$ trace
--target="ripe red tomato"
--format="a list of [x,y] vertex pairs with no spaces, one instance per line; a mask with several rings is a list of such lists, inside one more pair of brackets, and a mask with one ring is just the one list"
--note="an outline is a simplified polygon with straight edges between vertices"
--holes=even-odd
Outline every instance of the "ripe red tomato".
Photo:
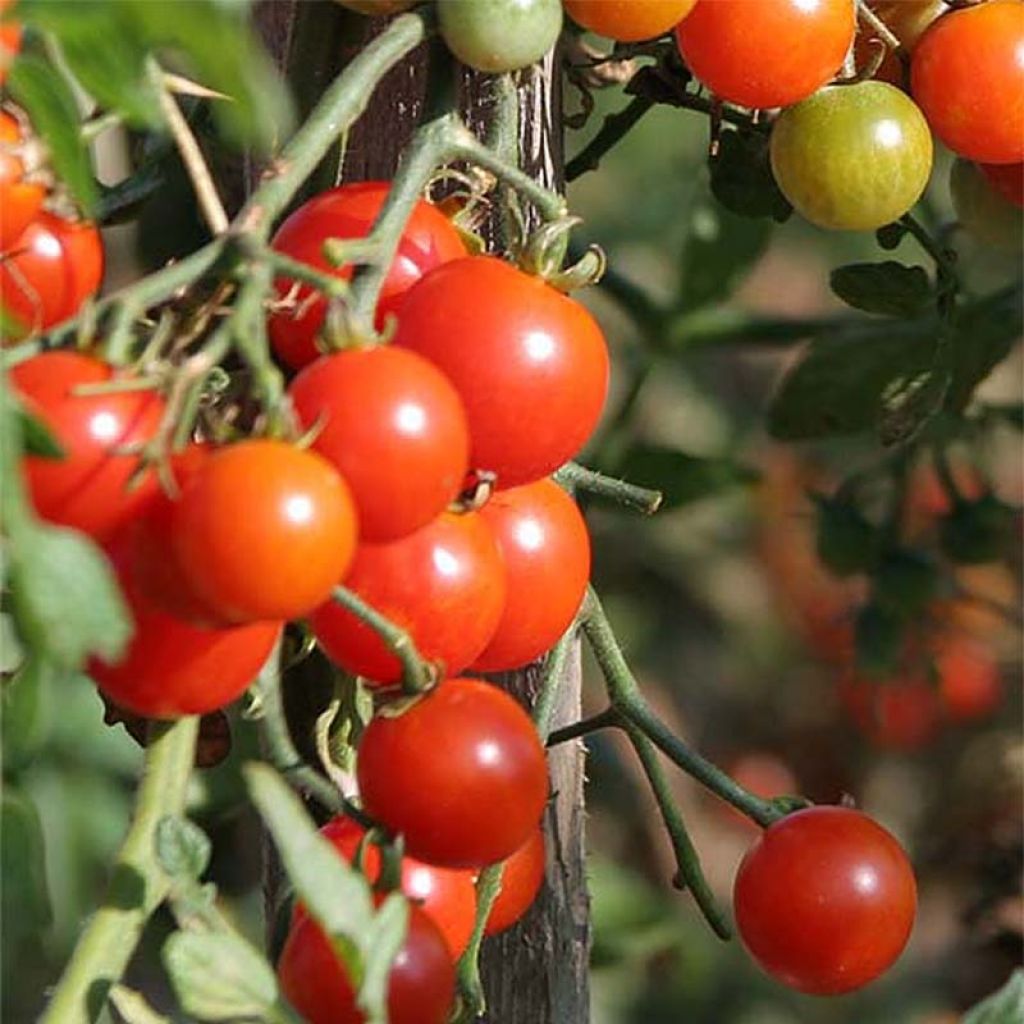
[[980,164],[979,168],[993,189],[1016,206],[1024,209],[1024,162],[1013,164]]
[[916,886],[913,871],[904,851],[892,835],[863,813],[849,808],[820,806],[792,813],[769,827],[748,850],[735,878],[734,899],[737,925],[746,948],[765,971],[789,987],[812,994],[835,995],[858,989],[888,969],[901,953],[909,937],[916,913]]
[[473,257],[438,266],[407,293],[395,342],[420,353],[440,367],[458,389],[468,414],[474,468],[496,472],[500,488],[543,478],[574,455],[590,437],[600,415],[608,387],[609,361],[604,336],[588,310],[539,279],[493,257]]
[[77,314],[84,301],[98,290],[102,279],[104,260],[101,238],[94,224],[66,220],[43,211],[23,230],[13,248],[0,257],[0,301],[6,322],[3,331],[3,340],[8,340],[51,327]]
[[251,439],[223,448],[211,456],[182,492],[173,541],[189,585],[200,601],[228,622],[301,618],[324,600],[345,575],[356,546],[356,513],[346,484],[329,463],[320,456],[278,440]]
[[[356,993],[328,938],[312,918],[304,915],[290,930],[277,965],[278,976],[282,992],[295,1009],[311,1024],[363,1024],[365,1016],[355,1003]],[[389,973],[387,1003],[389,1024],[446,1024],[455,995],[455,974],[454,965],[443,936],[425,913],[413,904],[410,908],[408,933]]]
[[[442,663],[448,675],[460,673],[482,652],[493,635],[502,614],[506,593],[504,568],[498,547],[488,527],[478,513],[457,514],[445,513],[424,528],[403,539],[386,544],[360,544],[345,584],[383,615],[410,634],[424,660]],[[311,614],[310,625],[325,653],[345,670],[378,683],[394,683],[401,677],[400,663],[375,632],[334,602],[328,602]]]
[[545,480],[495,493],[480,513],[496,537],[506,569],[507,595],[501,619],[488,646],[472,665],[476,671],[500,672],[527,664],[549,650],[568,628],[582,603],[590,574],[590,543],[586,525],[575,502],[552,480]]
[[937,734],[940,726],[940,709],[936,688],[923,678],[912,677],[878,681],[849,677],[840,682],[840,699],[858,730],[874,745],[880,748],[904,751],[917,750],[931,742]]
[[564,0],[564,8],[573,20],[581,26],[603,36],[619,42],[632,42],[652,39],[666,33],[690,13],[697,0]]
[[676,28],[676,37],[681,55],[692,72],[716,97],[744,107],[769,108],[788,106],[808,97],[836,75],[854,38],[856,22],[854,0],[761,0],[757,4],[744,0],[699,0],[695,8]]
[[45,197],[45,189],[40,183],[25,180],[25,166],[18,152],[25,139],[17,119],[0,110],[0,208],[3,212],[0,222],[0,252],[5,252],[12,247],[21,234],[38,213]]
[[[441,932],[453,956],[457,958],[466,948],[475,923],[476,899],[473,874],[468,871],[451,869],[427,864],[405,855],[401,865],[401,890],[408,899],[420,907]],[[346,861],[353,862],[365,833],[362,827],[348,817],[337,816],[321,828],[321,832],[332,844]],[[376,883],[380,873],[380,851],[374,843],[366,842],[363,846],[361,868],[370,884]],[[293,924],[307,912],[301,903],[296,905]]]
[[155,607],[141,592],[130,570],[130,557],[121,542],[110,553],[136,629],[125,654],[114,664],[92,657],[86,671],[112,701],[134,713],[151,719],[210,713],[232,702],[248,687],[270,655],[281,631],[280,623],[264,622],[226,629],[208,629],[188,624]]
[[358,749],[357,778],[367,813],[396,832],[403,834],[410,854],[427,862],[450,867],[481,867],[507,858],[526,842],[538,824],[549,792],[545,753],[530,717],[512,697],[495,686],[477,679],[448,679],[400,714],[379,714],[367,725]]
[[546,858],[543,828],[537,828],[528,840],[505,861],[500,892],[493,906],[485,926],[485,935],[497,934],[511,927],[520,920],[536,899],[545,874]]
[[437,368],[414,353],[389,346],[347,351],[321,358],[304,368],[288,389],[303,428],[320,427],[312,447],[332,463],[350,484],[359,514],[360,534],[364,540],[376,542],[398,539],[424,527],[455,499],[463,486],[469,463],[469,439],[465,413],[457,392]]
[[109,383],[114,378],[113,368],[97,359],[74,351],[53,350],[24,361],[10,371],[11,384],[33,413],[46,423],[65,450],[65,458],[57,460],[27,455],[23,464],[27,486],[36,512],[48,521],[78,529],[102,541],[138,513],[157,488],[155,475],[148,472],[129,490],[128,483],[138,466],[137,458],[124,452],[126,446],[140,446],[153,438],[165,409],[163,400],[153,391],[118,392],[88,395],[74,395],[76,387]]
[[953,637],[944,640],[935,655],[935,665],[939,678],[939,694],[946,716],[957,723],[987,717],[998,707],[1002,698],[1002,683],[998,664],[985,648],[962,637]]
[[[361,239],[367,237],[391,187],[389,182],[374,181],[340,186],[322,193],[302,205],[281,224],[272,240],[274,248],[287,255],[343,279],[351,278],[352,265],[332,268],[321,248],[328,239]],[[377,325],[382,328],[388,313],[397,313],[404,293],[426,272],[437,265],[466,255],[466,250],[457,230],[446,217],[430,203],[419,201],[411,214],[397,252],[382,289],[377,312]],[[298,315],[282,311],[269,318],[269,330],[275,352],[282,361],[295,369],[315,360],[320,353],[315,340],[324,320],[327,304],[321,296],[310,301],[312,290],[302,284],[297,291]],[[294,283],[288,278],[279,278],[276,285],[279,298],[288,295]]]
[[934,132],[953,151],[973,161],[997,164],[1020,163],[1024,158],[1024,64],[1024,6],[1017,0],[992,0],[988,2],[951,12],[936,20],[919,41],[911,59],[911,90]]

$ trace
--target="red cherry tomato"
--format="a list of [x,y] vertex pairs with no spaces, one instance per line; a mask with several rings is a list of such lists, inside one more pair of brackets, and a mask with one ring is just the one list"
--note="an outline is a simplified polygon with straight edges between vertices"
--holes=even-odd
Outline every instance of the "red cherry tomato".
[[[475,923],[476,897],[472,872],[433,866],[405,856],[401,865],[401,890],[408,899],[418,905],[440,930],[453,956],[458,957],[466,948]],[[336,816],[320,830],[346,861],[353,863],[366,831],[355,822],[343,816]],[[361,870],[372,885],[378,880],[380,872],[380,850],[371,841],[363,844]],[[306,913],[302,904],[297,904],[293,922]]]
[[9,372],[12,385],[34,414],[46,423],[65,450],[65,458],[58,460],[27,455],[23,464],[28,490],[37,513],[48,521],[77,529],[101,540],[118,530],[148,502],[157,487],[155,475],[147,471],[130,489],[129,482],[138,467],[138,459],[124,450],[151,441],[163,416],[164,402],[153,390],[86,395],[73,394],[82,385],[103,385],[113,380],[114,369],[95,358],[71,351],[50,351],[20,363]]
[[[376,181],[344,185],[324,192],[305,203],[287,218],[274,236],[273,245],[280,252],[343,279],[351,277],[353,267],[348,265],[333,269],[323,253],[323,243],[329,239],[360,239],[367,236],[387,197],[391,183]],[[445,216],[429,203],[420,200],[414,208],[401,239],[398,250],[382,289],[377,313],[378,327],[383,326],[388,313],[397,313],[405,291],[427,271],[440,264],[466,255],[466,250],[457,230]],[[316,337],[323,323],[327,305],[321,297],[308,302],[312,289],[300,285],[296,295],[298,316],[288,312],[277,313],[269,320],[269,330],[274,349],[279,358],[293,368],[299,368],[316,359],[320,352],[316,345]],[[277,294],[282,298],[289,293],[295,282],[281,277],[277,282]]]
[[535,900],[544,879],[546,854],[543,830],[538,827],[525,844],[505,861],[500,892],[493,906],[485,926],[485,935],[497,934],[511,927],[520,920]]
[[[363,1024],[365,1016],[356,1005],[356,994],[342,964],[327,937],[311,917],[303,916],[289,931],[277,968],[281,990],[290,1003],[311,1024]],[[454,1000],[455,988],[454,965],[443,936],[427,915],[416,906],[411,905],[408,932],[389,974],[387,1003],[389,1024],[446,1024]]]
[[174,543],[181,493],[195,478],[214,450],[209,445],[194,443],[172,456],[167,468],[173,487],[173,493],[169,493],[159,486],[137,516],[128,524],[129,548],[132,575],[146,599],[165,612],[181,620],[209,627],[226,625],[215,612],[202,603],[192,590]]
[[962,722],[983,718],[994,712],[1002,700],[1002,684],[998,664],[984,647],[962,638],[952,638],[942,643],[935,657],[935,667],[939,677],[939,694],[946,716],[953,721]]
[[19,153],[24,138],[19,121],[5,112],[0,111],[0,212],[0,253],[9,250],[39,211],[46,193],[42,185],[30,180],[25,181],[25,165]]
[[745,107],[768,108],[788,106],[806,98],[832,79],[841,66],[856,33],[855,5],[853,0],[741,0],[699,0],[695,8],[675,29],[680,53],[694,75],[720,99]]
[[940,726],[940,711],[937,691],[923,678],[911,678],[878,681],[850,678],[845,679],[840,685],[840,700],[847,709],[855,726],[874,745],[881,748],[905,751],[917,750],[931,742],[937,734]]
[[[0,85],[5,81],[8,67],[20,50],[22,38],[22,28],[19,23],[7,21],[0,25]],[[0,0],[0,15],[8,8],[13,5],[14,0]]]
[[[482,652],[493,635],[502,614],[506,592],[504,568],[494,537],[478,513],[456,514],[444,513],[430,524],[406,538],[386,544],[360,544],[345,585],[397,625],[409,632],[422,658],[443,664],[448,674],[458,674]],[[394,683],[401,677],[400,663],[373,630],[331,601],[316,610],[309,619],[315,636],[327,655],[345,670],[378,683]]]
[[933,23],[919,41],[913,53],[911,67],[911,90],[936,135],[953,151],[969,159],[983,163],[1004,164],[1024,162],[1024,21],[1024,6],[1017,0],[995,0],[946,14]]
[[564,9],[577,24],[605,37],[622,42],[633,42],[651,39],[665,34],[690,13],[697,0],[564,0]]
[[228,622],[301,618],[326,599],[347,571],[356,545],[356,514],[345,482],[323,457],[276,440],[251,439],[223,448],[211,456],[182,493],[174,536],[175,550],[190,586],[200,601]]
[[511,696],[489,683],[473,679],[449,679],[398,715],[378,714],[365,729],[358,749],[357,778],[367,813],[404,837],[410,854],[430,863],[451,867],[480,867],[507,858],[523,845],[538,825],[548,794],[545,754],[531,719]]
[[93,224],[66,220],[44,211],[40,213],[23,231],[12,249],[0,256],[0,301],[5,319],[3,338],[8,340],[51,327],[77,314],[83,302],[99,288],[103,271],[103,249],[98,231]]
[[486,649],[473,663],[474,670],[489,672],[503,671],[527,664],[551,648],[568,628],[582,603],[590,574],[590,547],[588,531],[576,504],[554,481],[544,480],[496,493],[479,513],[495,534],[504,561],[507,581],[506,603],[498,627]]
[[499,486],[506,487],[541,479],[573,456],[589,438],[601,413],[608,386],[608,353],[602,332],[587,310],[540,280],[492,257],[474,257],[451,262],[433,270],[406,294],[395,342],[431,359],[449,377],[460,394],[468,414],[474,468],[496,472]]
[[125,654],[113,665],[95,657],[89,661],[88,673],[111,700],[132,712],[148,718],[167,718],[208,713],[228,705],[243,693],[269,657],[280,634],[280,623],[263,622],[229,629],[208,629],[190,625],[160,610],[141,593],[130,572],[130,561],[122,543],[111,553],[132,617],[135,631]]
[[1024,162],[1013,164],[980,164],[979,168],[993,189],[1016,206],[1024,208]]
[[303,428],[320,427],[312,446],[339,470],[351,487],[358,511],[362,539],[375,542],[394,540],[424,527],[457,497],[468,469],[469,440],[465,414],[460,398],[448,380],[430,362],[406,350],[385,346],[324,356],[305,368],[288,389]]
[[899,843],[883,828],[861,812],[846,808],[821,806],[796,812],[771,825],[746,853],[735,880],[734,901],[738,930],[749,952],[764,970],[787,986],[810,994],[835,995],[858,989],[888,969],[899,956],[909,938],[916,911],[916,884],[911,866]]

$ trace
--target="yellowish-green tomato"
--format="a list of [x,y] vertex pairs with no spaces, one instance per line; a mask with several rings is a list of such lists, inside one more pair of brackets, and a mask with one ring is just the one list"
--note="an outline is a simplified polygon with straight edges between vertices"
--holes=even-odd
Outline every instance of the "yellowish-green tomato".
[[825,87],[807,99],[783,111],[773,127],[770,150],[773,173],[783,194],[806,219],[823,228],[845,230],[872,230],[897,220],[915,204],[927,185],[933,161],[933,141],[927,124],[916,104],[900,90],[883,82],[868,81],[857,84]]
[[385,16],[407,10],[413,6],[416,0],[335,0],[342,6],[369,16]]
[[563,15],[561,0],[438,0],[438,14],[441,33],[450,50],[465,64],[480,71],[495,73],[517,70],[539,61],[554,45],[561,30]]
[[976,164],[959,157],[952,166],[950,177],[950,187],[955,211],[958,219],[968,234],[980,242],[1002,249],[1020,251],[1024,243],[1024,211],[1012,203],[994,189]]

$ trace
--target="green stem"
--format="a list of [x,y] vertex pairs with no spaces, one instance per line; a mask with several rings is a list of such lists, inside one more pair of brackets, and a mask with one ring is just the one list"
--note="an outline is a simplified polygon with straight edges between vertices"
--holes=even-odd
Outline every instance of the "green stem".
[[559,468],[554,475],[556,481],[573,492],[579,490],[605,498],[631,509],[650,515],[658,511],[663,501],[663,494],[658,491],[638,486],[587,468],[571,461]]
[[677,873],[672,883],[678,888],[688,888],[711,928],[719,938],[728,941],[731,937],[731,931],[703,873],[699,857],[687,830],[680,811],[671,792],[654,746],[644,733],[634,724],[627,722],[625,728],[650,785],[672,844],[677,863]]
[[368,626],[381,637],[388,649],[401,663],[404,690],[410,693],[420,693],[430,688],[434,681],[431,669],[421,658],[411,636],[361,599],[357,594],[343,586],[337,586],[332,593],[332,600]]
[[268,247],[262,253],[264,259],[281,275],[308,285],[330,298],[345,299],[350,293],[350,287],[347,281]]
[[783,812],[769,801],[763,800],[741,786],[726,774],[689,747],[662,722],[648,705],[625,659],[596,593],[590,587],[584,607],[582,627],[606,680],[611,701],[625,719],[634,725],[679,767],[721,798],[764,827],[779,819]]
[[597,169],[601,160],[655,105],[653,98],[641,95],[633,96],[629,104],[623,109],[607,116],[598,132],[584,148],[571,160],[566,164],[565,174],[567,182],[572,182],[584,174]]
[[501,890],[501,881],[504,869],[504,861],[484,869],[478,877],[476,884],[477,907],[474,928],[468,943],[457,964],[457,976],[461,1003],[459,1012],[455,1018],[454,1024],[470,1024],[482,1016],[487,1006],[479,972],[480,947],[484,936],[484,928]]
[[957,254],[941,245],[912,214],[907,213],[899,221],[932,259],[936,265],[937,305],[939,314],[942,319],[948,321],[955,310],[955,301],[961,287],[955,263]]
[[533,710],[533,718],[542,742],[546,740],[551,730],[551,722],[561,683],[565,673],[569,656],[578,634],[578,627],[574,622],[547,655],[539,683],[539,695]]
[[551,732],[547,739],[546,746],[550,748],[606,728],[620,728],[625,726],[623,718],[616,708],[610,706],[601,712],[558,729]]
[[164,898],[170,881],[156,859],[154,834],[159,823],[165,816],[183,813],[198,734],[199,718],[190,716],[171,723],[155,723],[146,753],[144,773],[136,801],[135,817],[115,863],[106,903],[93,915],[43,1013],[39,1024],[83,1024],[97,1019],[103,1009],[110,986],[120,979],[140,938],[145,922]]

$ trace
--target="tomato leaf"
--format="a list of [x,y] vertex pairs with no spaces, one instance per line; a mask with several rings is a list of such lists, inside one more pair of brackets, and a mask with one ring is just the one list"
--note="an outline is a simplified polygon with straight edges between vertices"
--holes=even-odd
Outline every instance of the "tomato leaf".
[[70,190],[87,217],[93,214],[98,196],[97,184],[93,175],[89,151],[81,136],[79,110],[74,96],[64,76],[49,62],[31,54],[26,54],[13,65],[7,84],[14,98],[27,112],[34,129],[46,142],[50,161],[57,176]]
[[896,261],[854,264],[837,268],[830,274],[830,284],[833,292],[849,306],[869,313],[909,318],[923,312],[934,298],[931,283],[925,270],[918,266],[908,267]]
[[967,1012],[961,1024],[1016,1024],[1024,1018],[1024,969],[1017,968],[1001,989],[991,995]]
[[669,447],[640,443],[628,450],[620,471],[623,477],[639,485],[658,488],[664,495],[662,509],[667,510],[684,506],[737,486],[754,482],[757,478],[756,472],[729,459],[698,456]]
[[49,718],[47,712],[46,691],[52,684],[54,669],[50,663],[39,657],[30,657],[23,663],[15,674],[3,683],[2,696],[2,713],[0,717],[0,731],[4,774],[13,774],[28,764],[42,747],[49,731]]
[[34,415],[23,406],[19,405],[16,410],[21,425],[22,439],[25,454],[56,460],[65,459],[66,453],[64,448],[45,422]]
[[408,926],[409,912],[409,902],[399,893],[393,892],[383,902],[374,916],[365,940],[367,950],[363,982],[358,995],[358,1004],[368,1015],[368,1024],[374,1024],[385,1019],[379,1012],[386,1004],[388,980],[392,964],[403,944]]
[[679,300],[683,310],[692,310],[720,300],[730,294],[753,267],[765,250],[770,239],[773,227],[771,220],[742,217],[717,204],[697,201],[689,210],[690,224],[683,254]]
[[179,931],[170,936],[163,949],[163,961],[176,995],[185,1013],[203,1020],[267,1020],[278,1001],[278,989],[274,971],[264,957],[240,936],[232,932],[201,932]]
[[716,199],[727,209],[738,215],[751,218],[768,217],[780,223],[786,221],[792,213],[792,206],[779,190],[770,167],[767,136],[759,131],[727,131],[722,132],[718,153],[710,159],[711,190]]
[[43,929],[49,925],[52,915],[45,873],[45,846],[40,820],[34,804],[28,797],[10,785],[5,785],[0,806],[0,832],[3,836],[0,852],[2,886],[0,890],[0,906],[5,927],[5,942],[14,942],[19,935]]
[[196,880],[204,873],[209,863],[212,849],[210,840],[201,828],[186,818],[169,816],[162,819],[157,826],[155,840],[157,857],[164,871],[170,876]]
[[20,636],[33,653],[46,657],[58,666],[71,669],[81,666],[89,654],[97,654],[108,660],[115,660],[126,646],[132,632],[130,617],[109,564],[96,547],[83,534],[67,529],[33,524],[20,529],[9,551],[11,607]]

